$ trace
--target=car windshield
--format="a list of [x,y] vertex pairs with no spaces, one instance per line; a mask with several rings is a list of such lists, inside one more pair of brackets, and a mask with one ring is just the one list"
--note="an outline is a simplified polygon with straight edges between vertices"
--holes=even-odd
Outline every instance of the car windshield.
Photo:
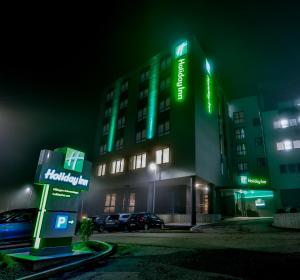
[[8,211],[6,212],[0,213],[0,221],[3,221],[1,222],[5,221],[15,215],[17,213],[14,211]]
[[119,215],[110,215],[108,218],[108,220],[117,220],[119,217]]
[[128,218],[129,216],[129,214],[124,214],[119,216],[121,217],[119,218]]

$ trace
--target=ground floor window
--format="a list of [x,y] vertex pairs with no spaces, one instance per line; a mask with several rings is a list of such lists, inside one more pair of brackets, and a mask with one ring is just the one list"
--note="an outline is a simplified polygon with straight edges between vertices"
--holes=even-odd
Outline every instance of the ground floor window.
[[130,193],[129,202],[129,206],[128,211],[131,213],[135,211],[135,197],[136,197],[135,193]]
[[208,197],[208,193],[203,191],[201,191],[200,194],[199,208],[199,212],[204,214],[208,214],[209,201]]
[[116,194],[114,193],[110,194],[106,194],[105,205],[104,209],[104,213],[113,213],[115,212],[116,198]]

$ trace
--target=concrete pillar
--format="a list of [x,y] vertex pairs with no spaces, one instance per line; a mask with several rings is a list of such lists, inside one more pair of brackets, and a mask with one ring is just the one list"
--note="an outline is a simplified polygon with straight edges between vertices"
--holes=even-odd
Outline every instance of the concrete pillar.
[[208,196],[209,202],[209,206],[208,213],[211,214],[215,214],[216,212],[216,193],[214,184],[209,183],[208,185],[209,191]]
[[190,190],[191,212],[191,225],[196,225],[196,180],[195,176],[191,176],[190,179]]
[[147,212],[152,212],[153,206],[153,186],[154,186],[152,182],[151,181],[148,185],[147,192]]

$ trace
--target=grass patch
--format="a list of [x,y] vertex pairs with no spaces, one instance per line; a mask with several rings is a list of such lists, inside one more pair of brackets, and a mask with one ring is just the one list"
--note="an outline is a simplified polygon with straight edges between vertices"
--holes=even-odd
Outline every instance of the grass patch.
[[15,261],[9,256],[5,254],[0,253],[0,268],[15,269],[17,269],[19,265],[16,261]]
[[99,252],[104,250],[108,248],[104,245],[104,244],[93,241],[86,241],[84,242],[76,243],[72,245],[74,251],[75,250],[87,252]]

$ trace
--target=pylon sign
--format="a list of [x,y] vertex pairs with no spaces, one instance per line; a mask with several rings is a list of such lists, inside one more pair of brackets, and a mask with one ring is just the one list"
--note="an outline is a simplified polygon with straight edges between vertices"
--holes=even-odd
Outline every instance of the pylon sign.
[[77,221],[77,212],[79,204],[80,192],[88,190],[89,186],[91,170],[91,163],[85,160],[85,153],[69,148],[60,148],[53,151],[49,150],[41,150],[35,178],[35,183],[40,190],[41,196],[39,210],[34,232],[34,245],[31,253],[37,255],[45,255],[70,252],[71,248],[72,238],[75,232]]

